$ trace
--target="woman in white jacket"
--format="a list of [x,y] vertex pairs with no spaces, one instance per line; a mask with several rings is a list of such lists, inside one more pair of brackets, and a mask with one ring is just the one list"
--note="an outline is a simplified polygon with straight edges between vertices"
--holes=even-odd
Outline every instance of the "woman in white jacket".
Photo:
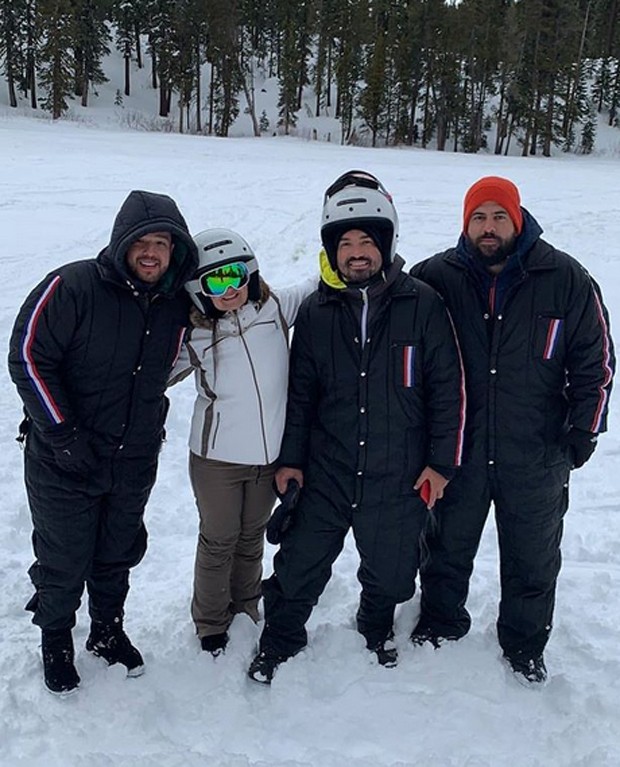
[[169,381],[172,385],[194,371],[197,393],[191,425],[189,471],[200,519],[191,613],[203,649],[216,656],[225,650],[228,639],[228,628],[235,614],[245,611],[256,623],[261,589],[264,529],[275,500],[272,482],[284,427],[288,373],[288,333],[303,299],[316,288],[317,279],[310,279],[295,288],[274,291],[261,279],[255,254],[247,242],[238,234],[228,229],[207,229],[194,237],[199,251],[199,268],[193,280],[185,284],[193,302],[190,317],[191,327]]

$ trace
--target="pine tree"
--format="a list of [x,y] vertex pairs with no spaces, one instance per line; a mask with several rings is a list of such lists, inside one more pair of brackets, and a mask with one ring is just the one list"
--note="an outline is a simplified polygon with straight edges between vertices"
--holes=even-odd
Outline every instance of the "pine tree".
[[59,119],[68,108],[68,98],[72,95],[74,80],[74,57],[73,53],[74,31],[74,19],[71,0],[40,0],[38,8],[42,41],[39,58],[40,66],[40,82],[46,94],[41,107],[51,112],[53,119]]
[[297,36],[293,17],[288,16],[283,32],[282,57],[279,98],[278,102],[279,116],[278,125],[284,129],[285,135],[289,135],[290,129],[296,126],[296,112],[298,100],[298,71],[295,65],[296,59]]
[[138,7],[135,0],[117,0],[114,4],[112,13],[115,24],[116,31],[115,40],[116,49],[122,54],[124,65],[124,85],[123,92],[125,96],[131,95],[131,61],[135,46],[135,31],[138,20]]
[[579,149],[580,153],[585,154],[590,154],[593,150],[595,145],[596,131],[596,115],[594,109],[591,110],[583,125]]
[[341,137],[342,143],[351,141],[353,133],[353,122],[363,68],[362,52],[368,25],[368,0],[339,0],[337,8],[337,22],[338,30],[334,47],[334,65],[337,91],[336,114],[341,123]]
[[3,60],[3,72],[6,78],[9,94],[9,105],[17,108],[17,84],[23,80],[24,64],[24,42],[21,34],[23,16],[25,12],[25,4],[19,0],[0,0],[0,60]]
[[378,134],[385,125],[386,119],[386,85],[385,81],[386,57],[386,44],[384,31],[380,31],[369,55],[366,70],[366,85],[361,94],[359,102],[359,113],[371,132],[372,138],[372,147],[376,146]]
[[107,82],[107,78],[103,72],[102,65],[102,58],[110,53],[108,44],[110,37],[105,21],[105,10],[97,0],[73,0],[74,24],[74,39],[73,43],[75,66],[75,83],[74,94],[81,97],[81,105],[85,107],[88,103],[89,87]]

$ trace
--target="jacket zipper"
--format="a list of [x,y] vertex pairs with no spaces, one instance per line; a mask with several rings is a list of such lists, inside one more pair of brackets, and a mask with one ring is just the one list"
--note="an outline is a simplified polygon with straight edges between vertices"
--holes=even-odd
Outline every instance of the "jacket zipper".
[[269,463],[268,458],[268,449],[267,445],[264,412],[261,394],[256,375],[253,360],[246,342],[242,327],[235,312],[235,317],[239,331],[239,337],[242,342],[247,355],[251,370],[258,402],[260,419],[261,431],[265,461],[265,464]]
[[362,297],[362,309],[360,321],[361,347],[364,348],[367,338],[367,332],[368,310],[369,306],[368,297],[368,287],[359,289]]

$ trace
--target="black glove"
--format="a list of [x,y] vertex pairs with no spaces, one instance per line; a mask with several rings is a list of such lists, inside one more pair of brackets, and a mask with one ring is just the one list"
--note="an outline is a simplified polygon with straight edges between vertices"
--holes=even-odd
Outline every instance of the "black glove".
[[91,448],[87,436],[76,427],[72,427],[68,429],[61,429],[58,433],[54,434],[50,440],[55,462],[64,471],[78,475],[87,475],[97,466],[97,458]]
[[273,545],[278,545],[291,525],[293,520],[293,512],[298,500],[300,492],[300,487],[297,481],[292,478],[288,480],[286,492],[281,495],[276,488],[276,492],[281,502],[274,510],[266,526],[266,537],[268,542]]
[[567,433],[562,438],[562,445],[566,448],[570,465],[572,469],[577,469],[583,466],[589,459],[595,450],[597,443],[598,435],[573,427],[571,427]]

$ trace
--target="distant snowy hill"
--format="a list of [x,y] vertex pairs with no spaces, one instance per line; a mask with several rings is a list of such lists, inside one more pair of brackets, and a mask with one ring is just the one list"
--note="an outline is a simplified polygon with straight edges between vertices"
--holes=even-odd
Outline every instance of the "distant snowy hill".
[[[124,61],[114,47],[104,60],[103,69],[108,81],[89,94],[89,107],[81,107],[78,98],[71,102],[69,112],[61,120],[103,127],[144,131],[179,132],[179,108],[173,97],[173,107],[168,118],[158,118],[158,92],[151,84],[151,64],[149,56],[145,52],[143,69],[138,69],[136,62],[132,62],[130,97],[122,95],[124,80]],[[341,123],[335,116],[336,89],[332,90],[332,107],[324,110],[325,114],[315,118],[315,92],[310,88],[305,88],[302,108],[297,114],[297,124],[289,135],[305,140],[340,144],[342,140]],[[255,72],[256,115],[259,119],[263,113],[269,125],[262,134],[266,137],[282,136],[282,129],[278,127],[279,80],[275,77],[267,78],[258,66]],[[608,117],[604,114],[598,117],[595,149],[595,153],[606,156],[620,156],[620,129],[607,125]],[[9,109],[8,89],[0,87],[0,115],[17,115],[49,120],[51,116],[41,110],[31,110],[27,99],[22,98],[17,109]],[[247,104],[241,91],[239,97],[239,115],[230,129],[229,137],[233,138],[253,136],[252,122],[246,110]],[[203,133],[206,129],[208,88],[210,65],[203,66],[202,87]],[[370,139],[360,119],[355,121],[358,144],[369,147]],[[520,156],[521,149],[515,139],[510,148],[510,156]],[[488,133],[488,146],[494,146],[494,126]],[[196,106],[192,105],[190,112],[193,125]],[[435,144],[431,141],[425,151],[433,151]],[[563,153],[556,147],[553,152],[556,156]]]

